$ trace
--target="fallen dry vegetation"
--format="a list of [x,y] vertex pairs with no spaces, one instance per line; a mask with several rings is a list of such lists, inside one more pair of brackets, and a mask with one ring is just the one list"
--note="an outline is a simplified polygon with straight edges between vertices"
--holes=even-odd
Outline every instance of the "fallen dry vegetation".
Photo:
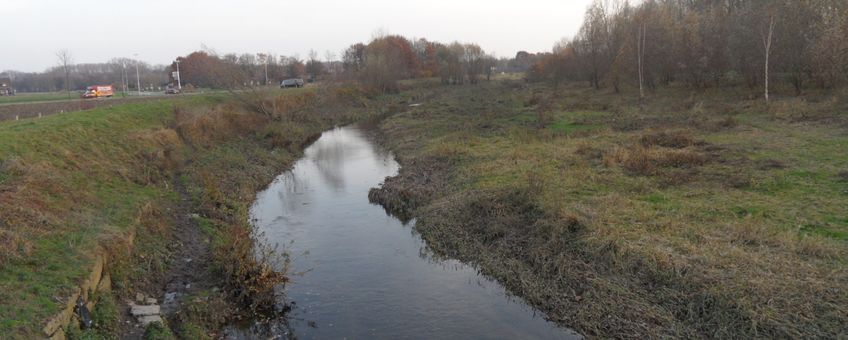
[[[837,337],[848,333],[848,272],[845,260],[848,232],[848,185],[843,177],[848,161],[842,154],[848,145],[847,100],[837,95],[823,102],[805,103],[801,98],[775,102],[770,108],[733,92],[704,93],[669,87],[651,98],[645,110],[638,110],[638,97],[603,93],[572,84],[555,90],[542,85],[506,81],[437,90],[428,103],[384,121],[385,143],[395,150],[403,167],[398,177],[387,179],[382,188],[372,190],[370,197],[406,219],[417,217],[416,229],[437,253],[471,262],[558,322],[589,336],[622,338],[669,337],[706,338],[754,338]],[[801,105],[805,115],[798,115],[795,105]]]

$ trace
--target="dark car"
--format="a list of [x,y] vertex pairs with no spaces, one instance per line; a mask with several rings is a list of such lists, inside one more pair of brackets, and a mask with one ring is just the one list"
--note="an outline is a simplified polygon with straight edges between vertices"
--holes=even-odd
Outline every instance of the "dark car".
[[181,93],[181,90],[176,86],[170,84],[168,85],[167,85],[165,90],[165,94],[177,94]]
[[280,87],[283,88],[295,87],[299,88],[304,86],[304,82],[303,79],[296,78],[293,78],[284,80],[280,83]]

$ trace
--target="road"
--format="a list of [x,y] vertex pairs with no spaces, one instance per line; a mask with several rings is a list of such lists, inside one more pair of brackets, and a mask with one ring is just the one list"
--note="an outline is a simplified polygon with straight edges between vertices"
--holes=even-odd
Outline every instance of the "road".
[[199,92],[175,96],[157,92],[146,94],[123,97],[118,97],[91,99],[82,99],[78,98],[67,100],[51,100],[16,103],[4,103],[0,104],[0,121],[30,118],[50,115],[91,109],[99,107],[117,105],[133,102],[168,99],[180,96],[185,96],[207,94],[211,92]]

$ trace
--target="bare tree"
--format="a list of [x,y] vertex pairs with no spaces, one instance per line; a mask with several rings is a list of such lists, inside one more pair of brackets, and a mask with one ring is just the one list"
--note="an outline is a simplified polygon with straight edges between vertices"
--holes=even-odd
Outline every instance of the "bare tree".
[[263,85],[267,85],[266,86],[270,84],[268,76],[268,66],[270,54],[266,53],[257,53],[257,57],[258,59],[264,67],[264,80]]
[[485,57],[485,53],[479,45],[473,44],[463,44],[463,53],[461,57],[469,82],[473,84],[477,84],[479,75],[484,72],[483,67],[483,58]]
[[646,40],[646,25],[643,18],[641,23],[639,25],[637,35],[637,51],[638,73],[639,80],[640,102],[640,107],[644,107],[644,101],[645,97],[644,92],[644,60]]
[[331,51],[326,49],[325,54],[325,71],[329,72],[334,80],[336,80],[338,71],[336,66],[337,66],[335,61],[336,55]]
[[64,81],[65,89],[69,99],[71,98],[70,91],[70,68],[73,62],[73,58],[70,52],[66,49],[62,49],[56,52],[56,54],[59,64],[62,68],[65,76],[65,83]]
[[308,59],[305,65],[305,69],[310,81],[313,81],[318,79],[324,71],[324,66],[318,58],[318,54],[315,50],[310,50],[308,55]]
[[765,50],[765,65],[764,76],[765,100],[768,105],[769,99],[769,60],[773,38],[773,35],[775,27],[775,17],[774,13],[770,13],[768,20],[768,27],[761,32],[762,37],[763,41],[763,45]]

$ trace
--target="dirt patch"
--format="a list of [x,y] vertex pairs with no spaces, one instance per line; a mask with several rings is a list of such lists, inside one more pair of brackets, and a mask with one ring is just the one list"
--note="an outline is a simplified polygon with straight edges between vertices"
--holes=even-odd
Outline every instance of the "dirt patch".
[[[155,296],[162,309],[162,316],[169,321],[167,325],[176,334],[185,334],[185,326],[186,315],[198,312],[197,305],[206,303],[220,301],[218,307],[219,319],[228,316],[232,308],[221,299],[197,298],[211,291],[218,292],[217,287],[224,285],[221,279],[210,272],[213,268],[210,239],[200,228],[191,198],[178,173],[172,182],[175,190],[179,195],[179,201],[168,211],[171,222],[169,242],[169,256],[163,274],[152,282],[146,283],[147,290],[141,295]],[[126,322],[132,326],[124,328],[121,339],[145,339],[149,329],[144,327],[131,318],[126,318]],[[123,301],[122,310],[129,310],[130,306]],[[218,325],[209,325],[209,329],[213,329]],[[223,323],[222,319],[217,323]]]
[[[194,212],[190,197],[183,183],[179,180],[174,180],[174,190],[180,194],[180,200],[172,211],[174,218],[173,245],[174,251],[171,264],[166,272],[166,282],[159,295],[162,301],[169,301],[165,297],[171,293],[176,293],[176,297],[181,298],[212,287],[216,284],[221,284],[209,272],[211,257],[209,237],[202,232],[195,217],[199,216]],[[177,311],[176,305],[170,306],[166,304],[163,309],[167,316]]]

